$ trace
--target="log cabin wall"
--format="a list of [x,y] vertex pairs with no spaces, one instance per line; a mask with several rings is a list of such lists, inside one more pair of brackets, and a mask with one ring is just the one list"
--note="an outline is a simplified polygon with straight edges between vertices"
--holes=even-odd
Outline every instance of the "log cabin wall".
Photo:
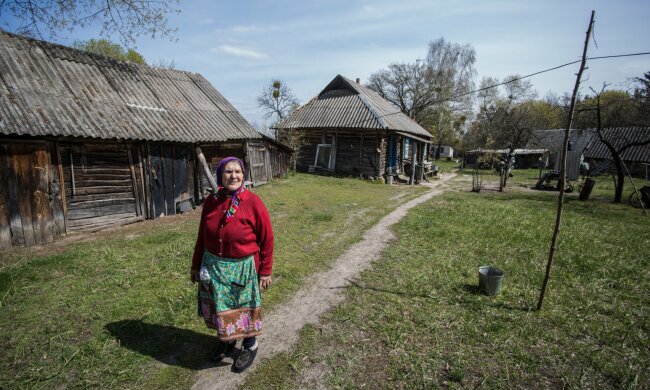
[[[0,251],[15,247],[45,244],[68,232],[98,230],[106,227],[177,214],[201,203],[207,193],[209,185],[201,170],[197,168],[194,145],[175,143],[129,143],[106,141],[81,142],[76,140],[52,138],[44,140],[14,138],[0,139]],[[264,153],[253,157],[253,164],[259,164],[265,175],[281,177],[288,173],[290,153],[271,143],[255,142],[254,147],[264,147]],[[244,160],[248,170],[249,163],[243,141],[202,146],[207,160],[214,171],[221,159],[227,156],[234,156]]]
[[148,183],[145,187],[147,191],[148,218],[157,218],[163,216],[171,216],[188,209],[200,202],[196,181],[196,171],[195,154],[191,145],[174,143],[146,143],[146,178]]
[[333,135],[336,143],[334,171],[342,174],[359,175],[366,177],[378,177],[383,173],[385,164],[387,143],[376,130],[360,131],[356,130],[351,131],[328,129],[321,129],[315,130],[311,129],[306,131],[303,139],[305,143],[300,150],[297,166],[297,170],[307,172],[314,164],[316,156],[318,145],[324,143],[330,143]]
[[95,230],[109,226],[129,223],[144,219],[145,198],[142,189],[142,176],[134,166],[134,148],[129,144],[107,144],[101,143],[73,144],[67,143],[59,145],[58,152],[61,158],[65,193],[66,225],[69,232]]
[[318,144],[322,143],[322,137],[326,134],[326,130],[302,130],[304,133],[303,141],[304,143],[300,149],[296,166],[297,171],[307,172],[314,163]]
[[285,177],[288,173],[291,168],[290,166],[291,156],[291,152],[282,148],[271,142],[267,142],[267,144],[272,176],[274,178],[278,178]]
[[337,132],[336,142],[337,150],[335,171],[346,174],[359,175],[366,177],[373,177],[380,176],[379,172],[381,171],[380,158],[380,153],[377,146],[381,144],[381,137],[377,135],[376,131],[369,131],[367,132]]

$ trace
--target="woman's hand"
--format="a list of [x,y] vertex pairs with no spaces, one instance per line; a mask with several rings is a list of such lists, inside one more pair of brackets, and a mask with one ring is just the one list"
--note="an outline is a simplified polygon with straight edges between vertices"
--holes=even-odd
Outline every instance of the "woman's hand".
[[260,276],[260,289],[266,289],[271,285],[272,281],[272,276],[270,275],[266,276]]
[[194,283],[199,281],[199,274],[198,270],[191,270],[190,273],[190,275],[192,283]]

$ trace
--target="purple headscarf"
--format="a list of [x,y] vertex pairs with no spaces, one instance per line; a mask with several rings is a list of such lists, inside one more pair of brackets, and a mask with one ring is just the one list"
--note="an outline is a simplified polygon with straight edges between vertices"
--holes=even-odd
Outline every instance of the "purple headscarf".
[[217,183],[219,186],[223,186],[222,179],[222,175],[224,167],[230,162],[235,161],[237,161],[241,168],[245,176],[245,169],[244,164],[239,158],[235,157],[227,157],[223,159],[222,159],[219,164],[216,170],[216,177]]

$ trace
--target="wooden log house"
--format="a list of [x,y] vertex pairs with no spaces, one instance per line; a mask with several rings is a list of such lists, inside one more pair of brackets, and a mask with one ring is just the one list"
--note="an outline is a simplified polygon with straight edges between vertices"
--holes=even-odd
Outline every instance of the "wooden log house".
[[389,184],[400,175],[406,175],[411,184],[420,179],[427,168],[425,161],[427,147],[431,142],[431,134],[374,91],[346,78],[338,74],[320,93],[277,124],[275,129],[301,133],[303,138],[303,145],[298,152],[297,169],[308,172],[338,173],[373,178],[384,178]]
[[182,212],[202,201],[210,186],[198,162],[197,151],[202,152],[212,171],[222,158],[231,155],[242,158],[247,167],[247,180],[256,186],[288,172],[291,149],[257,133],[225,98],[200,74],[120,62],[54,44],[22,37],[0,31],[0,249],[46,243],[65,233],[92,230]]

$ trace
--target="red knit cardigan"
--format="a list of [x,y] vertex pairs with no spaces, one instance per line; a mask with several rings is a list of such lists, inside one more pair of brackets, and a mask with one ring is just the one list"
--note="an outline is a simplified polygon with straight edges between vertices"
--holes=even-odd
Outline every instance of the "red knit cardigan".
[[223,195],[210,195],[204,202],[199,229],[192,261],[192,270],[199,270],[205,249],[215,255],[228,258],[240,258],[254,255],[256,269],[259,275],[263,276],[272,275],[274,241],[274,237],[270,218],[267,210],[261,199],[255,194],[248,190],[239,194],[240,204],[232,220],[225,224],[225,213],[229,206],[230,199]]

